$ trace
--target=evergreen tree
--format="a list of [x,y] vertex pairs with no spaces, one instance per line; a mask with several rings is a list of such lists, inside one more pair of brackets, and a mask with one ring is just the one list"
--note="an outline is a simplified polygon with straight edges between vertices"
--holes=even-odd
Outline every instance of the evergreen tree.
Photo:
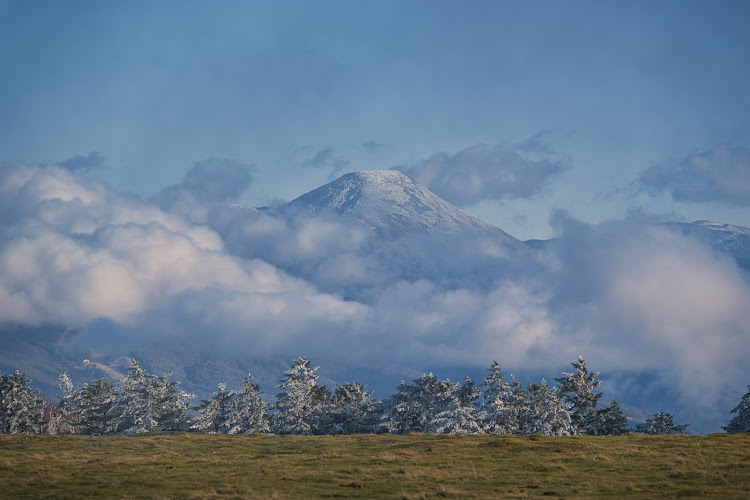
[[388,398],[383,406],[383,411],[381,417],[381,428],[387,432],[399,434],[406,434],[414,432],[422,433],[427,432],[436,415],[436,397],[439,391],[440,382],[434,374],[428,373],[414,380],[412,385],[402,381],[398,386],[397,393]]
[[631,431],[628,426],[628,421],[621,409],[619,401],[613,400],[610,406],[598,410],[594,421],[591,426],[591,434],[598,435],[622,435],[627,434]]
[[152,379],[154,384],[154,390],[153,394],[154,400],[153,407],[155,415],[155,426],[150,430],[167,431],[179,431],[186,430],[190,424],[190,419],[187,413],[188,405],[183,394],[178,388],[179,382],[174,382],[169,379],[169,375],[163,374],[159,379]]
[[571,364],[576,372],[562,372],[563,377],[555,378],[560,391],[564,398],[572,407],[571,418],[578,434],[594,434],[598,432],[592,426],[596,420],[597,403],[603,394],[594,392],[602,383],[595,379],[599,376],[599,372],[589,373],[586,367],[586,360],[580,355],[577,360]]
[[30,379],[23,373],[17,371],[9,377],[0,372],[0,433],[13,434],[38,434],[46,431],[46,426],[43,416],[46,405],[39,392],[30,387]]
[[74,433],[77,421],[77,412],[73,401],[74,395],[73,388],[73,384],[67,372],[62,372],[59,376],[59,387],[61,391],[61,398],[57,406],[57,410],[53,416],[54,424],[51,419],[49,426],[54,428],[53,434],[69,434]]
[[562,398],[557,388],[550,388],[543,378],[540,384],[533,384],[529,386],[530,402],[530,417],[524,430],[528,434],[538,434],[554,436],[572,435],[577,432],[572,422],[569,406]]
[[507,413],[508,417],[508,431],[511,433],[523,433],[529,427],[532,416],[531,399],[531,394],[515,376],[511,375],[510,391],[508,395],[508,409]]
[[511,386],[503,378],[501,373],[502,369],[500,365],[497,361],[492,361],[488,375],[486,376],[482,385],[483,389],[483,414],[485,418],[484,429],[491,434],[503,434],[516,432],[518,429],[510,403],[511,397]]
[[330,400],[330,390],[325,386],[319,386],[316,372],[319,367],[311,368],[310,361],[301,356],[285,374],[278,387],[283,390],[277,396],[274,430],[280,434],[294,434],[303,435],[332,433],[334,429]]
[[112,409],[116,398],[115,387],[107,378],[101,378],[89,383],[84,384],[82,388],[72,393],[67,411],[73,415],[73,432],[82,434],[95,435],[105,434],[111,432],[113,415]]
[[428,423],[427,431],[440,434],[477,434],[483,432],[482,419],[478,410],[480,393],[472,379],[467,377],[461,386],[448,380],[441,382],[437,387],[438,391],[434,399],[434,406],[438,409],[432,421]]
[[750,432],[750,386],[748,386],[749,392],[744,395],[738,405],[730,411],[732,413],[736,413],[736,415],[727,426],[722,428],[728,433]]
[[261,398],[261,393],[258,385],[252,383],[252,375],[248,374],[246,378],[242,381],[240,390],[235,393],[231,415],[229,434],[271,433],[271,418],[268,412],[268,405]]
[[233,426],[233,414],[235,394],[226,390],[226,384],[221,383],[217,385],[217,390],[210,399],[201,401],[203,402],[197,409],[199,416],[193,424],[192,428],[203,432],[212,433],[229,433]]
[[175,388],[177,384],[169,381],[168,375],[158,377],[146,373],[135,359],[128,370],[128,374],[121,382],[116,392],[116,396],[110,411],[107,432],[116,433],[132,434],[152,431],[184,429],[187,425],[186,406],[182,394]]
[[352,434],[372,432],[375,424],[374,420],[376,407],[376,403],[372,398],[372,392],[366,391],[364,386],[358,382],[350,382],[336,387],[333,397],[333,407],[334,421],[340,431],[345,434]]
[[659,435],[670,434],[684,434],[686,429],[689,427],[689,424],[676,425],[671,414],[659,411],[654,415],[646,420],[645,423],[637,425],[637,432],[647,434]]

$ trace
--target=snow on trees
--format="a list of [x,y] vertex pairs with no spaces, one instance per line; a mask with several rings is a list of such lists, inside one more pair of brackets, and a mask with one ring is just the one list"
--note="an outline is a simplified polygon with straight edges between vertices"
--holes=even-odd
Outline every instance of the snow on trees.
[[277,394],[277,400],[275,405],[276,415],[273,431],[282,434],[292,434],[305,435],[330,433],[333,428],[333,418],[330,401],[331,394],[329,388],[317,385],[318,377],[316,373],[318,367],[312,368],[309,360],[303,357],[299,357],[285,374],[278,386],[283,391]]
[[589,428],[589,433],[595,435],[622,435],[630,433],[627,417],[622,412],[619,401],[613,400],[609,406],[598,410]]
[[748,386],[749,392],[744,395],[738,405],[732,409],[730,413],[736,413],[736,415],[726,427],[722,427],[727,433],[750,432],[750,386]]
[[525,434],[539,434],[553,436],[576,435],[576,428],[572,421],[569,405],[562,398],[557,388],[549,387],[545,379],[539,384],[530,384],[528,390],[530,403],[529,408],[530,417],[526,426],[523,430]]
[[39,392],[30,387],[30,379],[23,373],[16,371],[13,375],[7,376],[0,372],[0,433],[15,434],[35,434],[43,432],[46,426],[43,416],[46,405]]
[[649,418],[643,423],[637,426],[636,431],[640,433],[656,435],[673,434],[684,434],[689,425],[689,424],[676,425],[671,414],[658,411],[656,414]]
[[381,429],[389,433],[404,434],[413,432],[457,434],[477,433],[481,431],[481,426],[477,411],[478,394],[473,383],[466,382],[463,387],[449,380],[439,381],[434,374],[428,373],[414,380],[412,384],[400,383],[396,394],[384,401],[381,414]]
[[332,401],[334,422],[339,432],[346,434],[366,433],[371,431],[375,424],[375,413],[378,405],[372,398],[373,393],[365,390],[365,386],[357,382],[349,382],[336,387]]
[[483,393],[483,415],[485,420],[484,425],[486,432],[493,434],[500,434],[513,433],[518,431],[517,420],[514,412],[510,405],[511,397],[511,386],[503,378],[501,373],[502,369],[500,365],[497,361],[492,361],[489,370],[489,374],[486,376],[482,385]]
[[262,400],[259,386],[253,383],[251,374],[248,374],[242,381],[240,389],[234,393],[235,397],[232,406],[231,417],[229,421],[229,434],[235,434],[266,433],[271,433],[271,418],[268,412],[269,405]]
[[603,393],[597,393],[593,391],[601,385],[601,381],[596,380],[600,372],[589,373],[586,366],[586,360],[580,355],[577,360],[571,364],[576,372],[563,372],[562,377],[553,379],[558,383],[559,390],[563,397],[572,407],[571,418],[578,434],[594,434],[597,430],[591,427],[596,420],[597,404]]
[[199,416],[193,424],[191,428],[200,431],[210,433],[228,433],[232,426],[231,421],[231,415],[233,404],[234,394],[226,389],[226,384],[221,383],[217,385],[217,390],[210,399],[202,401],[202,404],[197,408]]
[[176,388],[176,383],[170,382],[168,376],[158,377],[146,373],[135,359],[128,370],[128,374],[121,382],[116,391],[116,398],[110,410],[111,418],[107,428],[107,432],[130,434],[152,431],[167,430],[183,430],[188,422],[185,414],[187,407],[183,397]]

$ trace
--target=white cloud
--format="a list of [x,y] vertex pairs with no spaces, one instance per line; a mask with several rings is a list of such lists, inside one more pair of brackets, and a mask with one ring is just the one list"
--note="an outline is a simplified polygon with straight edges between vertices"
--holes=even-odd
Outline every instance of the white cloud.
[[750,149],[725,145],[720,145],[712,149],[689,155],[682,159],[669,161],[654,165],[648,168],[639,175],[637,183],[640,188],[656,193],[668,191],[674,200],[689,202],[712,202],[716,201],[741,206],[750,206]]
[[512,149],[484,144],[477,144],[452,155],[444,153],[436,154],[421,162],[404,169],[405,173],[449,202],[460,205],[472,204],[487,199],[500,200],[506,198],[528,198],[539,194],[549,180],[567,169],[567,163],[561,159],[541,158],[532,158],[526,153],[520,153]]

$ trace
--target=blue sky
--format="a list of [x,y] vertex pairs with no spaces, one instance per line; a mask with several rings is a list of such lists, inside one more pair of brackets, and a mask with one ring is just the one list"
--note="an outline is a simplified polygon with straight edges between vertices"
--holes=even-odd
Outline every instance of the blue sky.
[[[522,239],[554,235],[549,219],[552,211],[562,210],[587,223],[621,218],[632,208],[669,219],[709,219],[750,226],[747,195],[679,196],[674,185],[697,171],[686,166],[692,158],[705,158],[713,166],[718,161],[717,147],[725,146],[734,160],[716,167],[711,181],[697,175],[689,183],[733,184],[748,178],[747,149],[750,145],[750,35],[746,27],[750,6],[744,1],[693,2],[505,1],[440,2],[436,1],[132,2],[0,0],[0,162],[44,164],[87,158],[78,174],[101,177],[115,189],[148,197],[181,180],[194,164],[212,157],[237,161],[253,167],[253,182],[235,200],[256,206],[294,198],[349,170],[399,168],[424,181],[427,163],[435,192]],[[483,188],[467,193],[444,179],[452,173],[474,177]],[[501,179],[521,175],[536,161],[537,175],[509,185]],[[658,175],[640,176],[648,168],[660,169]]]

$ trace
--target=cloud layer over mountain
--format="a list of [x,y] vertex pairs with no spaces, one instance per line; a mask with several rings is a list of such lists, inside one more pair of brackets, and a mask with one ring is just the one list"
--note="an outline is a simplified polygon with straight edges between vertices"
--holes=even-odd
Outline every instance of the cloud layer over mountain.
[[588,358],[594,370],[656,374],[679,394],[684,419],[716,431],[745,385],[750,351],[750,289],[747,276],[733,260],[699,241],[638,216],[597,226],[585,225],[560,214],[557,219],[560,237],[516,260],[493,246],[493,239],[425,241],[412,247],[435,259],[432,267],[406,274],[389,259],[403,243],[394,240],[391,254],[373,253],[373,235],[342,216],[251,209],[214,203],[227,200],[251,179],[247,166],[215,159],[195,166],[181,185],[168,188],[151,202],[116,192],[101,182],[55,166],[7,165],[0,168],[0,323],[25,325],[58,324],[81,329],[77,343],[130,345],[149,343],[214,350],[235,355],[318,355],[401,361],[424,367],[459,365],[485,366],[495,358],[509,370],[534,369],[553,375],[580,354]]

